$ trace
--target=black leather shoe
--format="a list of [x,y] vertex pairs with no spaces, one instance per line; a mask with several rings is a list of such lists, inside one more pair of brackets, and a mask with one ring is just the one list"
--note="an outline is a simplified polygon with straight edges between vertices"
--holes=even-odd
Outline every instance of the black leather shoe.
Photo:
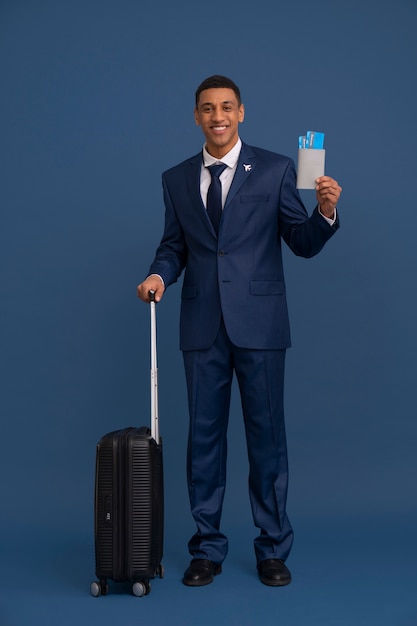
[[266,559],[258,564],[258,571],[261,582],[270,586],[283,586],[288,585],[291,581],[291,576],[290,572],[282,560],[276,559]]
[[222,566],[215,563],[209,560],[203,559],[193,559],[184,574],[183,583],[188,586],[203,586],[213,582],[213,577],[220,574],[222,571]]

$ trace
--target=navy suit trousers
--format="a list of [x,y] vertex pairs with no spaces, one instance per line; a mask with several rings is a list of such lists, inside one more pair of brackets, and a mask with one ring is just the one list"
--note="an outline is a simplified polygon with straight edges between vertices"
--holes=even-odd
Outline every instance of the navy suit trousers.
[[268,558],[287,559],[293,540],[293,532],[286,513],[288,470],[283,404],[285,350],[259,350],[239,348],[232,344],[222,322],[218,334],[213,345],[209,349],[183,352],[187,385],[190,417],[187,460],[187,474],[191,511],[197,526],[197,531],[189,542],[189,549],[193,558],[202,558],[221,563],[226,556],[228,548],[227,538],[220,530],[221,515],[226,482],[227,432],[232,380],[235,373],[239,385],[246,435],[249,463],[249,490],[254,524],[260,531],[254,542],[257,563]]

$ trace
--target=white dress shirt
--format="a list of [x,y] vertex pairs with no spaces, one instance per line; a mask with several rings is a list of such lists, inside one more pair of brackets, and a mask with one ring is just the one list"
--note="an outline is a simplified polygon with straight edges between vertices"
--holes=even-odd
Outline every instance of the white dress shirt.
[[207,151],[206,146],[203,147],[203,161],[201,170],[200,187],[201,196],[205,207],[207,203],[207,195],[211,180],[211,176],[210,172],[207,168],[212,165],[222,163],[228,165],[219,177],[222,185],[222,207],[224,207],[225,201],[235,174],[240,153],[242,144],[240,137],[234,147],[220,160],[213,157]]

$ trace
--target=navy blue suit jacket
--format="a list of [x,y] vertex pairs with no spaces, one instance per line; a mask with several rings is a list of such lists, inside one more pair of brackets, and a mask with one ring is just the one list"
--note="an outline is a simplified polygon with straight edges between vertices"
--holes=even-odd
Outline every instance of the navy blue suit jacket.
[[318,253],[339,226],[338,221],[332,226],[315,209],[309,217],[296,188],[296,176],[294,163],[290,158],[262,149],[251,147],[243,143],[235,175],[225,203],[218,236],[213,229],[200,195],[201,152],[164,173],[162,177],[166,212],[164,233],[149,272],[161,275],[167,287],[178,279],[184,268],[180,325],[180,346],[182,350],[195,350],[208,348],[215,339],[222,315],[230,340],[239,347],[257,349],[283,349],[290,346],[290,334],[282,260],[281,242],[282,238],[296,255],[310,257]]

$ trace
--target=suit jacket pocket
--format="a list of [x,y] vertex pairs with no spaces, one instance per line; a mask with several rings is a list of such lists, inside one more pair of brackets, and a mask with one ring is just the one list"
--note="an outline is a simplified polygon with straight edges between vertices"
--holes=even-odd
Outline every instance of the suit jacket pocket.
[[285,285],[283,281],[250,281],[250,293],[253,295],[281,295],[285,293]]
[[253,203],[266,202],[270,199],[268,194],[260,194],[252,195],[254,194],[250,195],[241,195],[240,198],[240,202],[243,203]]

